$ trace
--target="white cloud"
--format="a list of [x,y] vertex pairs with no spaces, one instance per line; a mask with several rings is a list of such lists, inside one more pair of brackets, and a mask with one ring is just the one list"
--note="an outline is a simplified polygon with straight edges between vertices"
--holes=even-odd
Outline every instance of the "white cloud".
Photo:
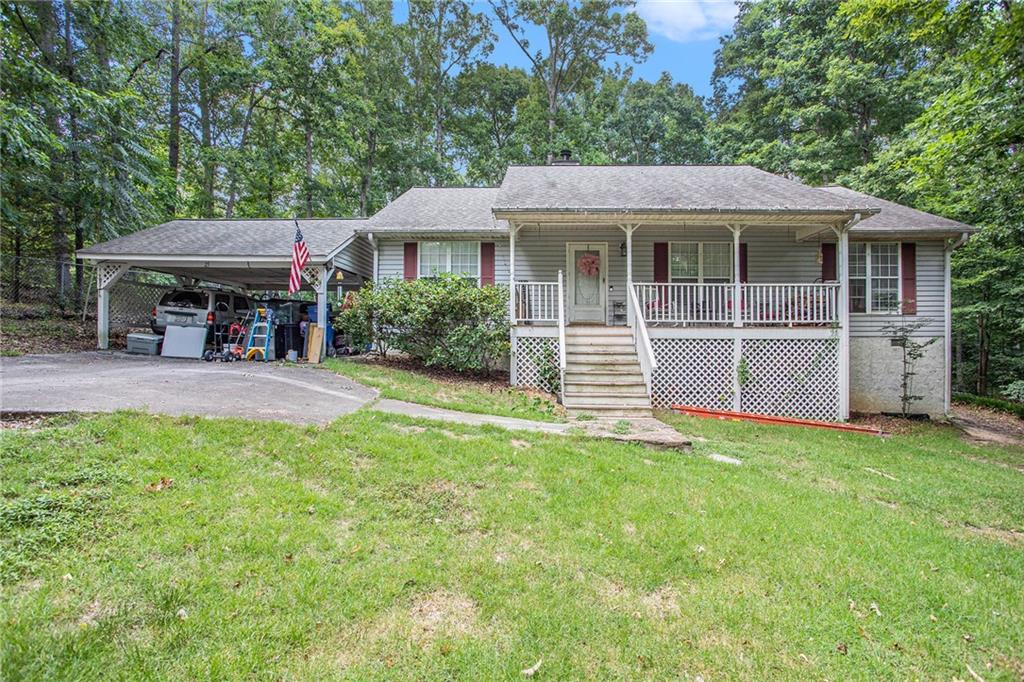
[[736,0],[639,0],[636,10],[646,22],[650,32],[661,35],[675,42],[688,42],[713,38],[730,30],[737,14]]

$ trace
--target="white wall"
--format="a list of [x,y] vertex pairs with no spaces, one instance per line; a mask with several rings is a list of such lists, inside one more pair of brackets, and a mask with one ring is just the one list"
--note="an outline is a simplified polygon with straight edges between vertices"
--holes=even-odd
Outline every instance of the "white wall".
[[[903,374],[901,348],[892,345],[890,339],[871,336],[850,339],[850,410],[856,412],[901,412],[901,383]],[[911,394],[922,396],[922,400],[912,402],[910,409],[912,413],[928,414],[934,417],[944,414],[945,366],[944,339],[940,338],[925,349],[925,354],[915,365]],[[930,337],[918,338],[922,342]]]

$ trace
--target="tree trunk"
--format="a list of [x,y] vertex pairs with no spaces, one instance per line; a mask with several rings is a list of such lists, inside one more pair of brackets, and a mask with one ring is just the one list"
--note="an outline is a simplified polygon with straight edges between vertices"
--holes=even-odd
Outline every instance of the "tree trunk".
[[21,261],[22,251],[22,235],[20,226],[14,226],[14,252],[13,275],[12,289],[13,291],[12,300],[15,304],[20,302],[20,295],[21,273],[22,265]]
[[359,199],[359,213],[361,217],[368,217],[368,210],[369,196],[371,188],[376,148],[376,130],[370,130],[368,136],[366,161],[361,175]]
[[[55,299],[59,307],[63,310],[67,285],[70,278],[68,259],[67,218],[64,206],[64,179],[62,171],[63,164],[55,160],[50,165],[50,188],[52,203],[52,224],[51,229],[54,269]],[[40,28],[40,37],[39,44],[47,68],[57,72],[56,44],[57,38],[57,20],[55,8],[52,1],[40,3],[38,12]],[[55,105],[47,105],[45,115],[48,128],[59,140],[64,137],[60,124],[58,111]]]
[[976,394],[983,396],[988,395],[989,352],[990,348],[990,335],[987,325],[987,321],[984,315],[979,315],[977,320],[978,336],[978,357],[976,387]]
[[[260,99],[256,97],[255,88],[250,94],[250,98],[243,124],[243,128],[240,139],[239,148],[239,153],[244,153],[247,146],[253,113],[256,105]],[[235,204],[237,200],[237,178],[238,174],[236,165],[231,167],[230,174],[228,198],[225,211],[225,218],[232,218]]]
[[180,34],[181,12],[180,0],[174,0],[172,12],[171,39],[170,78],[170,93],[169,97],[170,115],[168,138],[168,162],[174,181],[174,192],[172,197],[171,216],[175,213],[179,174],[180,152],[180,48],[181,38]]
[[[78,193],[81,174],[81,159],[78,151],[79,131],[77,108],[72,104],[69,108],[69,126],[72,143],[71,150],[71,160],[72,182],[74,193],[72,201],[72,220],[74,229],[75,254],[84,247],[84,237],[81,218],[81,207]],[[73,15],[70,3],[66,1],[64,5],[64,38],[66,75],[69,82],[74,85],[76,81],[76,75],[74,55],[73,32]],[[84,282],[83,261],[76,257],[75,262],[75,310],[81,313],[84,299]]]
[[197,81],[199,101],[201,137],[200,144],[200,151],[203,174],[202,192],[200,208],[201,218],[212,218],[214,213],[214,191],[216,167],[213,156],[212,119],[213,99],[210,72],[205,56],[206,52],[208,17],[208,7],[204,7],[202,22],[200,29],[200,41],[197,47],[202,55],[197,66]]
[[305,167],[305,217],[310,220],[313,216],[313,139],[312,122],[307,116],[304,120]]

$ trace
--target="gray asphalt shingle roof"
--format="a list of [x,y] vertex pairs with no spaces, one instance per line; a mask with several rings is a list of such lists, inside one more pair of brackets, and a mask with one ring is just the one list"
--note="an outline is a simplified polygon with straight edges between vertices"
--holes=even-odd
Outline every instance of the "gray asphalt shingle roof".
[[705,213],[738,212],[802,212],[809,213],[868,212],[878,204],[827,193],[749,166],[617,166],[554,165],[550,166],[510,166],[494,204],[495,212],[507,211],[682,212]]
[[922,231],[959,233],[976,231],[978,229],[963,223],[919,210],[837,185],[831,185],[821,188],[827,192],[850,201],[867,202],[882,209],[879,213],[863,220],[851,228],[851,232],[858,233],[883,232],[907,232]]
[[507,232],[507,221],[494,219],[492,209],[499,188],[469,188],[413,187],[391,202],[370,218],[359,229],[363,232],[409,232],[422,231],[445,232]]
[[[162,255],[173,256],[279,257],[290,258],[295,234],[295,222],[289,219],[260,219],[256,220],[173,220],[132,234],[83,249],[78,253],[84,256]],[[298,221],[313,261],[325,257],[354,235],[355,229],[366,221],[359,219],[314,219]]]

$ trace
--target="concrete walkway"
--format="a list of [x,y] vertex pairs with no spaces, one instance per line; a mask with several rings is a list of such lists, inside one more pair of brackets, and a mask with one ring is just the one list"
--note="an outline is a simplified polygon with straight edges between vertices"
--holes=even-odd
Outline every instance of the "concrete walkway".
[[214,363],[107,352],[90,352],[69,354],[35,355],[0,359],[0,410],[8,413],[109,412],[128,409],[158,414],[248,418],[303,424],[323,424],[364,407],[390,413],[478,426],[491,425],[507,429],[562,434],[571,432],[672,447],[687,447],[688,441],[675,430],[654,419],[628,420],[627,431],[618,420],[553,423],[443,409],[378,397],[377,391],[318,367],[277,363]]

